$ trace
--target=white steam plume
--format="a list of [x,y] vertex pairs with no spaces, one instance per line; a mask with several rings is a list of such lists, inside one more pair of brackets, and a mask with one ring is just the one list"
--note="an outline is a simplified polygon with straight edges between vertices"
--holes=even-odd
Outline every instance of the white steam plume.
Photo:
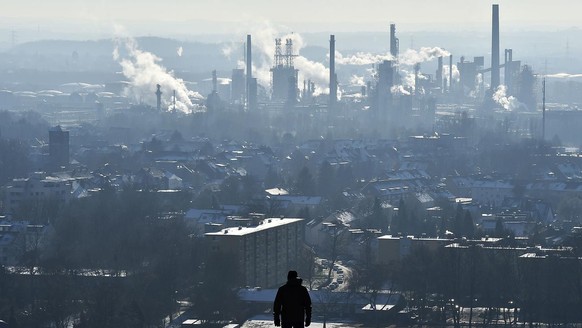
[[339,51],[335,51],[335,58],[336,64],[341,65],[345,65],[362,66],[375,64],[383,61],[384,60],[393,60],[394,58],[389,53],[385,54],[375,54],[360,52],[356,52],[358,53],[348,56],[343,56]]
[[393,94],[410,95],[410,92],[402,85],[395,85],[391,87],[391,93]]
[[[284,54],[285,50],[285,39],[291,39],[293,43],[294,54],[299,54],[305,43],[300,34],[296,33],[287,34],[282,36],[268,21],[261,24],[250,27],[250,33],[252,36],[253,54],[252,71],[253,77],[257,78],[258,83],[267,88],[270,88],[271,76],[270,70],[274,64],[275,46],[275,38],[281,38],[283,43],[282,48]],[[315,95],[328,92],[329,76],[329,69],[322,63],[312,61],[303,56],[299,55],[294,58],[294,67],[299,70],[298,79],[299,86],[303,80],[310,80],[315,83]],[[223,55],[230,56],[232,52],[232,46],[228,45],[222,48]]]
[[[454,63],[452,66],[452,76],[454,81],[456,82],[460,81],[460,73],[456,65]],[[445,78],[448,80],[450,75],[449,74],[450,70],[449,69],[449,65],[443,65],[443,78]]]
[[113,57],[121,66],[123,75],[130,81],[129,85],[124,91],[124,95],[131,98],[135,101],[141,103],[156,104],[156,98],[155,93],[156,84],[160,84],[161,88],[164,93],[162,100],[163,106],[168,109],[173,109],[173,92],[175,89],[176,95],[176,109],[185,113],[189,113],[198,108],[192,102],[190,98],[200,96],[187,88],[183,80],[175,77],[172,72],[159,64],[162,59],[149,52],[139,49],[136,40],[132,38],[126,37],[116,39],[116,45],[113,51]]
[[224,56],[229,59],[230,59],[233,53],[238,53],[236,52],[242,53],[243,51],[242,44],[240,43],[231,42],[229,43],[224,44],[221,50],[223,55]]
[[475,77],[475,84],[474,89],[469,92],[469,96],[473,98],[477,98],[479,95],[481,90],[481,86],[482,86],[484,82],[482,73],[478,73]]
[[400,72],[401,82],[403,86],[408,87],[414,88],[415,86],[415,76],[413,71],[410,71],[406,69],[401,69]]
[[399,63],[402,65],[412,66],[419,63],[427,62],[439,57],[447,57],[451,54],[449,52],[439,47],[422,47],[418,50],[408,49],[399,55]]
[[550,74],[545,76],[548,78],[564,79],[573,78],[582,78],[582,74],[577,74],[561,73],[558,73],[554,74]]
[[525,105],[517,100],[514,96],[506,96],[507,89],[505,85],[499,85],[495,92],[492,96],[493,100],[505,109],[509,111],[513,111],[517,110]]
[[[430,61],[441,56],[446,57],[450,55],[449,52],[439,47],[423,47],[418,50],[409,49],[398,55],[399,65],[412,66],[418,63]],[[340,52],[336,51],[336,63],[340,65],[346,65],[361,66],[375,64],[383,61],[384,60],[394,60],[394,57],[389,53],[374,54],[370,53],[358,52],[355,54],[347,56],[342,55]]]
[[366,85],[364,80],[364,76],[360,76],[353,74],[350,79],[350,84],[353,85],[360,86],[364,86]]

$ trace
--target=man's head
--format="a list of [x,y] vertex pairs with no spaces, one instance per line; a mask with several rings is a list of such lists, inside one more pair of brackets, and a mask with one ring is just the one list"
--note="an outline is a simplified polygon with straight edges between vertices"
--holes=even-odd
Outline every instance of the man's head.
[[298,278],[298,274],[297,271],[292,270],[290,271],[289,271],[287,276],[287,280],[294,280]]

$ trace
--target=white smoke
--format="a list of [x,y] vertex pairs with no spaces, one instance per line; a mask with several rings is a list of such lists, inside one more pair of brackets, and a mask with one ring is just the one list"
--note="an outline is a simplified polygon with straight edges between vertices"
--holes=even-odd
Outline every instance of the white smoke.
[[[460,73],[456,65],[453,64],[452,67],[452,77],[455,82],[461,81],[460,80]],[[443,65],[443,78],[445,78],[448,80],[450,75],[449,74],[450,70],[449,65]]]
[[[415,90],[415,74],[411,67],[424,62],[430,61],[439,57],[445,57],[450,55],[449,52],[439,47],[423,47],[418,50],[408,49],[398,56],[397,74],[399,74],[401,81],[401,85],[397,85],[392,88],[392,93],[397,94],[410,94],[409,90]],[[336,51],[336,63],[343,65],[351,65],[358,66],[376,64],[386,60],[395,60],[389,53],[376,54],[359,52],[353,55],[345,56]],[[458,80],[460,74],[454,65],[453,70],[454,77]],[[418,79],[427,79],[428,77],[418,73]],[[444,71],[448,75],[448,70]],[[418,90],[420,93],[424,90]]]
[[473,98],[477,98],[480,94],[484,82],[482,73],[478,73],[475,77],[475,84],[474,89],[469,92],[469,96]]
[[350,79],[350,84],[353,85],[360,86],[364,86],[366,85],[364,80],[364,76],[360,76],[353,74]]
[[318,95],[322,93],[329,93],[329,68],[325,67],[322,63],[312,61],[302,56],[295,57],[295,66],[299,71],[298,77],[299,81],[306,80],[310,80],[315,83],[315,87],[314,95]]
[[[301,49],[305,47],[305,42],[299,33],[293,33],[282,35],[268,22],[250,27],[250,31],[252,36],[253,65],[252,70],[253,77],[256,77],[259,84],[270,89],[271,77],[270,69],[274,66],[275,44],[275,39],[279,37],[282,41],[282,52],[285,53],[285,39],[292,39],[294,54],[298,55],[294,59],[294,66],[298,71],[298,82],[305,80],[311,80],[315,85],[315,95],[327,92],[329,92],[329,69],[322,63],[312,61],[300,55]],[[222,49],[224,55],[231,54],[226,47]]]
[[374,54],[370,53],[358,52],[355,54],[349,56],[345,56],[336,50],[335,55],[335,60],[336,64],[341,65],[345,65],[362,66],[375,64],[381,62],[385,60],[392,60],[394,59],[389,53],[385,54]]
[[151,53],[140,49],[135,39],[128,37],[115,39],[116,46],[113,51],[113,57],[121,66],[123,75],[129,80],[129,84],[124,91],[124,95],[139,103],[156,104],[156,98],[155,93],[156,84],[160,84],[163,94],[162,101],[163,107],[169,110],[174,108],[173,98],[173,92],[176,91],[176,100],[175,105],[177,110],[188,114],[197,108],[192,102],[190,98],[200,96],[188,89],[183,80],[175,77],[172,72],[159,64],[162,59]]
[[[399,65],[412,66],[418,63],[427,62],[439,57],[445,57],[450,55],[449,52],[439,47],[423,47],[418,50],[408,49],[398,56]],[[358,52],[355,54],[347,56],[342,55],[340,52],[336,51],[336,55],[335,59],[337,64],[342,65],[348,65],[361,66],[375,64],[387,60],[394,60],[394,57],[389,53],[374,54],[370,53]]]
[[409,49],[398,55],[399,63],[402,65],[412,66],[419,63],[427,62],[439,57],[446,57],[450,55],[449,52],[439,47],[421,47],[419,50]]
[[221,50],[223,55],[224,56],[228,59],[230,59],[233,53],[237,53],[235,52],[238,51],[242,54],[243,48],[241,48],[241,43],[229,42],[231,43],[228,43],[224,44]]
[[505,85],[499,85],[496,90],[492,97],[494,101],[505,109],[509,111],[514,111],[519,109],[525,106],[524,104],[520,102],[513,96],[507,96],[507,89]]
[[479,72],[475,78],[475,82],[476,86],[477,89],[481,87],[482,86],[484,82],[483,78],[483,74]]
[[406,69],[401,69],[400,72],[400,76],[402,85],[406,87],[414,88],[415,86],[415,77],[414,72]]
[[582,78],[582,74],[577,74],[561,73],[558,73],[554,74],[550,74],[545,76],[548,78],[564,79],[573,78]]
[[181,45],[177,50],[177,54],[180,58],[182,56],[183,52],[183,48]]
[[393,94],[410,95],[410,92],[402,85],[395,85],[391,87],[391,93]]

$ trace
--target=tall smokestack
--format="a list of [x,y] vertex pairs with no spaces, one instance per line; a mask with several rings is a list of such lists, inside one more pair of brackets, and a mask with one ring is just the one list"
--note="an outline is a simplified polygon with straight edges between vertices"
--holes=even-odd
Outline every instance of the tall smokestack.
[[418,84],[419,80],[418,80],[420,68],[420,63],[416,63],[414,66],[414,88],[415,88],[414,92],[415,96],[418,92],[418,88],[419,86]]
[[545,140],[546,130],[546,81],[544,76],[542,83],[542,144]]
[[253,98],[251,93],[252,85],[252,49],[251,34],[247,35],[246,50],[246,87],[247,109],[250,109],[251,98]]
[[390,24],[390,53],[396,60],[399,53],[399,40],[396,36],[396,29],[395,24]]
[[217,92],[217,74],[216,70],[213,70],[212,73],[212,84],[213,88],[212,92],[215,93]]
[[512,72],[513,68],[512,61],[513,63],[512,56],[512,49],[505,49],[504,58],[504,83],[507,88],[508,92],[512,92]]
[[449,93],[452,92],[453,76],[453,68],[452,70],[453,64],[453,56],[452,53],[449,57]]
[[443,85],[442,86],[443,78],[443,58],[444,57],[440,56],[438,58],[438,64],[436,74],[436,82],[438,87],[442,89]]
[[161,110],[161,94],[162,96],[161,87],[158,83],[157,86],[156,84],[157,89],[155,93],[157,100],[157,111],[160,112]]
[[500,57],[499,34],[499,4],[493,4],[492,9],[492,37],[491,70],[491,90],[496,90],[499,85],[500,81],[500,74],[499,61]]
[[330,79],[329,77],[330,83],[329,88],[330,92],[329,107],[332,108],[334,107],[337,100],[337,85],[335,69],[335,35],[330,35]]

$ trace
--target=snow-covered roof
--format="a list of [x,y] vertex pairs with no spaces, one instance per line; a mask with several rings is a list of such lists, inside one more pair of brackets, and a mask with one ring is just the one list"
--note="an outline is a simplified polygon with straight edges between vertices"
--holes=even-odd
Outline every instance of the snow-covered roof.
[[255,226],[247,227],[239,227],[222,229],[221,231],[217,232],[206,233],[205,236],[228,235],[241,236],[258,232],[264,230],[271,229],[276,227],[285,225],[296,222],[303,221],[303,219],[293,218],[271,218],[260,221],[259,225]]
[[284,195],[288,195],[289,193],[288,191],[282,188],[273,188],[265,190],[266,193],[270,195],[278,195],[276,196]]

